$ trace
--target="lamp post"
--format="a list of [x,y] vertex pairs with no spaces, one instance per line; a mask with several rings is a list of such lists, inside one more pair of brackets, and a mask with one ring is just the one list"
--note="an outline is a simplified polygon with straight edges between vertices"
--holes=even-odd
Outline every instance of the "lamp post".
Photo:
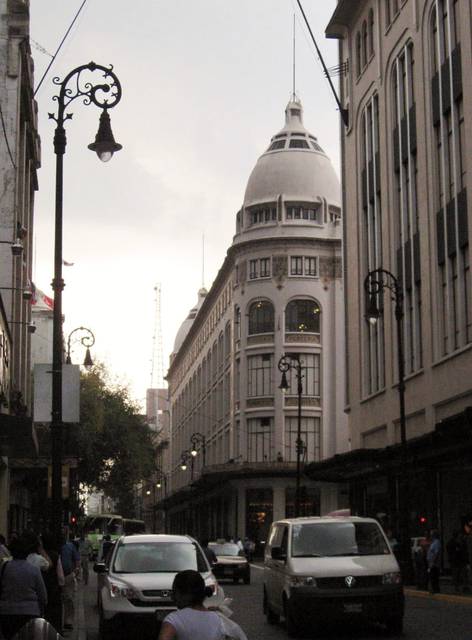
[[304,448],[304,444],[301,438],[301,411],[303,387],[302,381],[304,376],[302,375],[303,366],[300,360],[300,355],[296,353],[288,353],[281,357],[278,363],[278,368],[282,373],[281,382],[279,386],[284,392],[288,390],[289,386],[286,373],[291,369],[295,371],[297,382],[297,395],[298,399],[297,422],[296,457],[296,482],[295,505],[295,517],[299,517],[300,513],[300,503],[301,459]]
[[[112,69],[91,62],[73,69],[61,82],[59,78],[54,78],[53,83],[59,86],[59,94],[52,98],[58,103],[57,114],[49,113],[49,118],[57,122],[54,137],[54,149],[56,156],[55,223],[54,275],[52,283],[54,293],[53,326],[52,400],[51,438],[52,478],[52,506],[51,529],[58,541],[60,537],[63,518],[61,466],[62,468],[62,373],[63,351],[62,318],[62,292],[65,284],[62,277],[63,185],[63,158],[66,147],[66,134],[64,126],[65,122],[72,118],[72,114],[65,111],[76,98],[81,98],[85,105],[93,104],[103,110],[95,141],[87,147],[96,152],[102,161],[108,161],[115,152],[122,148],[115,142],[111,129],[108,109],[113,108],[121,99],[121,84]],[[95,71],[101,75],[101,82],[94,81]]]
[[91,356],[90,349],[95,343],[95,337],[92,331],[89,329],[81,326],[71,331],[68,337],[67,342],[67,347],[66,364],[72,364],[71,357],[71,341],[72,337],[75,333],[80,331],[81,333],[86,334],[77,338],[77,342],[78,341],[86,348],[86,352],[83,364],[85,368],[90,369],[93,365],[93,361]]
[[401,464],[401,477],[399,483],[398,507],[399,511],[398,523],[401,555],[406,570],[410,563],[409,516],[409,489],[407,459],[406,419],[405,408],[405,384],[403,331],[404,299],[401,283],[390,271],[380,268],[369,272],[364,281],[367,305],[366,312],[366,317],[370,324],[375,325],[383,313],[383,295],[386,288],[390,292],[391,298],[394,303],[394,313],[396,322],[397,342],[399,410],[400,416]]
[[[163,488],[164,496],[163,494],[164,500],[167,496],[167,476],[164,472],[157,468],[156,469],[156,479],[155,488],[159,489]],[[166,510],[167,509],[163,508],[164,518],[164,533],[167,533],[167,515]],[[155,515],[156,505],[154,502],[154,513]]]
[[206,439],[204,435],[198,432],[196,432],[191,435],[190,439],[192,447],[189,453],[195,458],[198,454],[198,446],[200,445],[202,452],[202,466],[205,467],[206,459]]
[[181,458],[180,467],[182,471],[186,471],[188,467],[188,463],[190,460],[191,466],[191,480],[193,480],[194,462],[194,457],[191,452],[190,450],[186,450],[181,453]]

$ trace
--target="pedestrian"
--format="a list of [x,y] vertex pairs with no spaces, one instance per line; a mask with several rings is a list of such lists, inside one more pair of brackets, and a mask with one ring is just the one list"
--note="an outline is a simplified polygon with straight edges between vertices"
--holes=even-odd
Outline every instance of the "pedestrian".
[[93,549],[91,543],[85,536],[83,532],[82,532],[79,539],[78,548],[79,551],[81,568],[84,585],[88,585],[89,571],[89,561],[93,553]]
[[210,591],[199,572],[192,570],[186,570],[178,573],[174,580],[172,589],[173,593],[173,598],[176,603],[178,610],[167,615],[162,624],[158,640],[248,640],[241,627],[219,612],[207,609],[203,604],[204,598],[210,595]]
[[60,556],[64,574],[64,585],[62,590],[64,611],[64,629],[69,630],[73,630],[74,614],[74,602],[76,583],[76,578],[80,570],[80,556],[75,546],[72,542],[66,541],[64,537],[60,549]]
[[111,537],[109,534],[105,534],[103,537],[101,545],[101,549],[99,553],[99,559],[101,562],[105,562],[109,553],[112,548],[114,543],[111,541]]
[[242,541],[240,537],[241,536],[237,536],[235,542],[238,547],[240,551],[243,551],[244,549]]
[[45,553],[40,539],[33,531],[25,531],[23,534],[23,538],[28,546],[29,552],[27,557],[27,561],[36,566],[42,571],[47,571],[50,567],[50,562]]
[[463,534],[459,530],[455,530],[452,535],[451,539],[447,543],[446,548],[448,559],[450,565],[454,588],[457,594],[458,593],[466,588],[467,584],[467,574],[468,556],[465,538]]
[[216,555],[213,550],[208,547],[209,543],[208,539],[206,539],[202,541],[202,549],[210,565],[210,567],[217,563],[217,559]]
[[248,561],[251,563],[255,545],[253,541],[248,537],[245,537],[243,548]]
[[439,582],[440,570],[441,544],[438,531],[434,530],[431,533],[431,543],[427,552],[427,558],[430,593],[440,593],[440,586]]
[[64,574],[58,546],[53,535],[49,532],[45,532],[42,537],[43,548],[49,559],[50,563],[49,569],[42,573],[46,588],[48,597],[48,602],[45,611],[44,617],[54,628],[61,635],[63,631],[63,605],[62,590],[65,584]]
[[5,537],[1,534],[0,535],[0,561],[5,559],[9,559],[11,556],[10,552],[6,545],[6,541]]
[[21,537],[11,542],[10,549],[13,560],[3,563],[0,569],[0,628],[5,640],[10,640],[30,619],[42,617],[47,603],[47,593],[40,569],[26,560],[29,550],[29,542]]

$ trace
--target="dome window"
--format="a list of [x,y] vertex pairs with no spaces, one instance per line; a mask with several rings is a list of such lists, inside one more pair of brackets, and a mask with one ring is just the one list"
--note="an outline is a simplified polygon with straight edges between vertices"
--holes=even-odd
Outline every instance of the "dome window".
[[323,149],[321,147],[318,143],[314,142],[312,142],[312,145],[314,149],[323,153],[324,153]]
[[321,311],[318,303],[313,300],[303,299],[297,299],[292,301],[287,305],[285,313],[286,331],[298,333],[320,333],[320,319]]
[[289,145],[290,148],[298,148],[309,149],[309,146],[307,141],[303,139],[304,140],[295,139],[291,139]]
[[249,225],[252,226],[258,224],[270,223],[277,220],[277,211],[275,207],[265,207],[252,210],[249,213]]
[[290,110],[290,114],[292,117],[296,117],[301,118],[301,110],[296,108],[291,108]]
[[278,134],[274,136],[273,139],[286,139],[287,135],[288,134]]
[[274,333],[274,308],[271,302],[263,300],[259,300],[253,303],[252,303],[249,309],[249,335],[265,333]]
[[277,150],[279,149],[283,149],[285,146],[285,140],[275,140],[270,146],[268,150],[269,151]]
[[319,204],[318,207],[308,206],[288,206],[286,216],[287,220],[308,220],[312,221],[319,222],[318,215],[320,208]]

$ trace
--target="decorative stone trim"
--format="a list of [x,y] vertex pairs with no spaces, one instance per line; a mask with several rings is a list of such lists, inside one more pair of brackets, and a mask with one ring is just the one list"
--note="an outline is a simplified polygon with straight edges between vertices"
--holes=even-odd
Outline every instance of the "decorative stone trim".
[[302,342],[314,344],[320,344],[320,336],[316,334],[296,333],[285,333],[285,342],[290,343],[298,343]]
[[247,398],[246,403],[246,408],[273,407],[274,403],[274,397],[265,397],[263,398]]
[[247,345],[264,344],[272,344],[274,341],[274,334],[260,334],[262,335],[248,336],[247,341]]
[[[302,406],[317,407],[321,406],[319,398],[311,397],[306,397],[302,396]],[[298,406],[298,397],[285,397],[285,407],[294,406]]]

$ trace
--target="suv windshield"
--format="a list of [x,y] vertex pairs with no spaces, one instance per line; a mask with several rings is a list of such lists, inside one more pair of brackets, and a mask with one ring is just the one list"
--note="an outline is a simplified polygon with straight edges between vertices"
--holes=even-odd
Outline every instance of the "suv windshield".
[[175,573],[183,570],[192,569],[201,572],[208,572],[208,567],[201,553],[195,544],[182,542],[169,542],[149,543],[142,542],[138,543],[119,544],[113,562],[113,571],[117,573],[144,573],[161,572]]
[[218,556],[244,556],[244,553],[236,544],[229,543],[225,544],[210,544],[209,546],[214,553]]
[[365,522],[354,523],[350,522],[332,522],[334,523],[300,524],[294,525],[292,531],[292,557],[302,557],[376,555],[389,554],[390,550],[377,523]]

